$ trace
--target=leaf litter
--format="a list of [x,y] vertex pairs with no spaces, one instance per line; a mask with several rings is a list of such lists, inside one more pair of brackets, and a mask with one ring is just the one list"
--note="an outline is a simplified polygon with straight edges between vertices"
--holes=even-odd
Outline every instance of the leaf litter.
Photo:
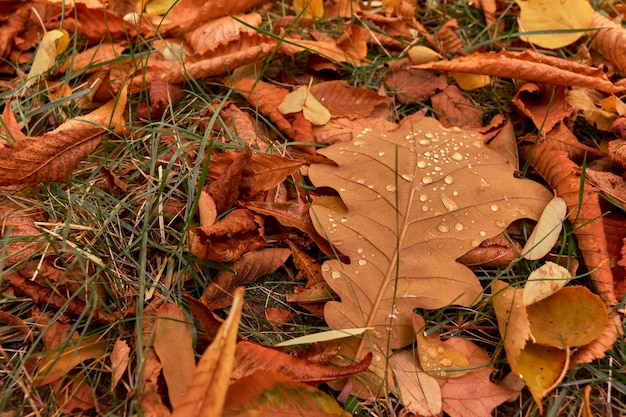
[[[34,383],[50,385],[53,399],[45,404],[60,413],[109,410],[118,398],[147,415],[241,415],[252,411],[265,415],[297,410],[305,415],[348,415],[337,402],[353,394],[364,400],[360,408],[388,398],[418,415],[484,416],[518,396],[520,390],[497,386],[503,361],[513,369],[509,379],[525,382],[539,409],[571,367],[601,358],[621,336],[620,302],[624,292],[624,214],[608,206],[623,207],[621,150],[610,135],[623,136],[623,58],[619,46],[625,30],[583,1],[573,9],[552,6],[550,1],[519,2],[520,16],[492,1],[479,2],[491,39],[476,50],[457,15],[432,26],[429,11],[405,0],[384,2],[379,10],[357,2],[294,2],[294,9],[256,0],[244,2],[152,1],[140,6],[92,1],[65,8],[35,3],[47,36],[28,5],[9,2],[10,19],[0,18],[0,53],[4,63],[0,91],[6,99],[1,128],[3,290],[9,295],[0,319],[10,324],[0,335],[31,346],[25,367],[11,359],[12,369],[35,376]],[[500,333],[477,326],[490,340],[475,336],[471,325],[438,323],[438,313],[482,310],[493,304]],[[508,112],[509,97],[482,104],[480,93],[497,91],[503,80],[514,79],[512,104],[520,113]],[[94,372],[110,375],[112,396],[95,395]],[[554,194],[534,181],[518,178],[521,172],[544,180],[557,196],[558,210],[543,209]],[[604,132],[599,145],[583,139],[582,120]],[[269,347],[306,333],[307,349]],[[503,21],[518,25],[519,37],[502,44]],[[595,293],[565,281],[589,272]],[[530,50],[531,44],[549,49],[570,45],[567,55]],[[567,251],[573,235],[586,269]],[[29,389],[28,407],[36,410],[44,405]],[[295,280],[258,282],[278,273]],[[330,396],[305,382],[342,391]],[[12,399],[24,389],[9,383]],[[291,287],[286,295],[273,290],[282,284]],[[518,143],[526,165],[518,169]],[[237,286],[248,286],[245,304]],[[363,79],[357,73],[377,68]],[[67,214],[52,209],[67,204]],[[564,58],[580,47],[575,59]],[[489,281],[476,277],[487,270]],[[529,239],[529,229],[542,217]]]

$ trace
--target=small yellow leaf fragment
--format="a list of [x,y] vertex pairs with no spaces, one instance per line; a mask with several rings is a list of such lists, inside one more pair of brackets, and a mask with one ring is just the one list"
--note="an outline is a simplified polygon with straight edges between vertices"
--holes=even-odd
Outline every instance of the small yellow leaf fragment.
[[451,72],[450,74],[462,90],[469,91],[484,87],[489,85],[491,81],[490,77],[486,75],[478,74],[474,74],[455,72]]
[[425,64],[431,62],[436,61],[441,59],[441,55],[437,52],[425,46],[419,45],[413,47],[409,49],[408,54],[413,64],[418,65]]
[[297,14],[298,15],[303,14],[304,17],[315,18],[320,18],[324,16],[324,9],[323,0],[294,0],[294,8]]
[[571,278],[569,271],[565,268],[552,262],[546,262],[543,266],[531,272],[525,285],[522,297],[525,307],[544,299],[550,296],[563,287]]
[[177,0],[149,0],[145,5],[145,13],[152,15],[163,15],[167,13],[173,6],[173,5],[177,3]]
[[61,29],[59,30],[52,30],[47,32],[42,39],[35,53],[33,61],[25,86],[27,89],[35,82],[36,78],[48,71],[54,64],[57,56],[61,54],[68,47],[70,38],[67,30]]
[[431,376],[445,378],[459,378],[469,373],[469,360],[461,351],[454,347],[443,343],[437,334],[426,336],[423,330],[423,319],[419,316],[414,314],[412,318],[414,330],[416,331],[417,349],[417,355],[421,368]]
[[559,197],[554,197],[546,206],[536,226],[531,235],[528,239],[522,251],[524,258],[530,260],[536,260],[541,258],[549,252],[557,241],[562,228],[562,223],[566,216],[567,210],[567,206],[564,200]]
[[302,86],[286,96],[278,107],[278,110],[283,114],[295,113],[301,111],[303,112],[305,119],[316,125],[324,125],[330,120],[331,115],[327,108],[325,107],[311,94],[306,86]]
[[592,26],[593,9],[587,0],[516,0],[521,10],[519,21],[519,25],[522,32],[564,31],[555,33],[522,35],[522,39],[535,45],[550,49],[557,49],[572,44],[585,34],[585,30]]

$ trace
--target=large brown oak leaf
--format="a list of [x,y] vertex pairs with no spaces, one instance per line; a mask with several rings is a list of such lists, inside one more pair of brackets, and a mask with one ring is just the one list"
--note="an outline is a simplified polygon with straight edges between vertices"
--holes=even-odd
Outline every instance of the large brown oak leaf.
[[354,133],[352,141],[333,145],[319,152],[336,162],[337,166],[313,165],[309,172],[311,181],[318,187],[327,186],[336,189],[348,210],[342,213],[319,205],[312,205],[311,216],[319,233],[328,238],[349,260],[349,265],[336,260],[326,261],[322,268],[325,281],[340,297],[342,301],[328,302],[325,307],[325,318],[331,329],[373,327],[362,340],[344,339],[344,353],[358,360],[371,350],[375,351],[373,366],[381,366],[394,350],[409,345],[414,338],[410,315],[415,308],[436,309],[454,304],[468,307],[481,299],[482,287],[471,270],[454,261],[487,238],[499,234],[516,218],[538,218],[552,193],[533,181],[514,178],[514,168],[500,155],[484,146],[480,135],[454,128],[445,129],[433,118],[422,118],[404,123],[394,132],[365,129]]

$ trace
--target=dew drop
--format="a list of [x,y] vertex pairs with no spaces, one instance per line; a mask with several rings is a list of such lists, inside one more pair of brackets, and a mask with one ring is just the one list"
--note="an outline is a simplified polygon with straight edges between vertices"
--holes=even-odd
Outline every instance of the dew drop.
[[384,188],[388,191],[391,192],[395,192],[397,189],[397,187],[393,185],[388,185]]
[[479,246],[481,242],[481,241],[477,239],[475,239],[471,241],[471,246],[475,248]]
[[418,169],[419,168],[425,168],[427,167],[427,163],[425,161],[421,160],[417,162]]
[[419,200],[423,202],[427,201],[428,199],[428,195],[424,194],[422,194],[419,196]]
[[342,187],[343,188],[339,188],[340,193],[341,192],[345,192],[346,190],[346,189]]
[[498,219],[495,223],[498,228],[505,228],[507,227],[507,223],[504,220]]
[[358,179],[356,182],[359,184],[365,184],[366,180],[365,182],[365,179]]
[[428,347],[427,349],[427,353],[430,358],[434,359],[438,358],[439,354],[438,350],[434,347]]
[[460,231],[464,230],[464,225],[461,223],[456,223],[454,226],[455,230]]
[[363,140],[355,140],[354,142],[353,140],[353,145],[356,146],[363,147],[361,146],[367,145],[367,141]]
[[441,358],[439,361],[439,362],[442,366],[449,367],[453,365],[453,361],[451,359],[447,358]]
[[432,132],[428,132],[424,134],[425,137],[429,139],[432,139],[434,136]]
[[454,178],[450,175],[448,175],[444,177],[444,182],[449,185],[453,183],[454,182]]
[[401,177],[406,180],[409,181],[413,181],[415,177],[413,174],[402,174]]
[[480,236],[484,237],[486,236],[486,232],[481,230],[480,233],[479,231]]
[[364,248],[358,248],[357,251],[358,254],[362,254],[364,250],[362,249]]
[[457,152],[455,152],[449,157],[453,160],[457,161],[461,161],[463,160],[463,156],[459,153]]
[[454,195],[452,196],[458,196],[459,194],[459,192],[455,190],[452,194]]
[[331,273],[331,277],[334,279],[342,278],[341,277],[341,273],[338,271],[334,271]]
[[339,220],[343,223],[347,223],[348,222],[348,218],[344,217],[343,217]]
[[482,141],[478,140],[476,140],[471,142],[471,145],[478,149],[481,149],[483,146]]
[[321,268],[321,270],[325,272],[330,271],[331,268],[330,267],[328,264],[323,264]]
[[492,210],[490,211],[497,212],[499,210],[499,206],[496,204],[491,204],[490,209]]
[[423,210],[421,211],[427,212],[429,209],[430,208],[426,205],[422,205],[421,209]]
[[432,177],[428,176],[424,176],[423,178],[422,176],[421,182],[424,184],[428,184],[432,183],[433,180]]
[[450,197],[445,194],[440,194],[440,198],[443,204],[449,212],[451,212],[459,209],[459,207]]
[[449,229],[448,225],[444,223],[440,223],[436,228],[437,228],[437,230],[443,233],[445,233],[449,231]]
[[383,157],[381,156],[385,156],[385,152],[382,152],[382,151],[378,153],[378,156]]
[[358,262],[359,265],[361,266],[365,266],[367,263],[368,262],[364,259],[360,259]]
[[422,139],[418,140],[418,143],[423,146],[427,146],[430,145],[430,141],[426,139]]

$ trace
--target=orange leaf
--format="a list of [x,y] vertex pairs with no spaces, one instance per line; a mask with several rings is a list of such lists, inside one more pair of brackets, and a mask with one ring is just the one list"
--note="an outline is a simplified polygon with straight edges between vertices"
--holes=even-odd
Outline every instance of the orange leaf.
[[230,386],[227,395],[222,417],[246,416],[269,417],[293,415],[304,417],[350,417],[349,413],[342,409],[340,405],[329,395],[306,384],[295,381],[277,373],[265,370],[259,370],[246,377],[241,378]]
[[625,87],[614,85],[606,76],[601,68],[595,68],[558,58],[545,56],[529,51],[519,53],[503,51],[502,52],[471,55],[448,61],[441,61],[420,65],[414,68],[473,73],[510,78],[564,86],[575,86],[586,87],[610,93],[617,93],[625,91]]
[[221,416],[224,404],[235,353],[236,341],[243,303],[244,288],[238,288],[234,293],[233,304],[228,317],[221,327],[215,339],[206,350],[199,361],[190,386],[186,393],[182,402],[173,410],[172,417],[186,417]]
[[175,408],[180,404],[193,378],[195,367],[195,358],[191,329],[183,312],[175,304],[164,304],[159,307],[157,314],[155,333],[153,345],[161,363],[164,377],[168,388],[168,396],[171,404]]

